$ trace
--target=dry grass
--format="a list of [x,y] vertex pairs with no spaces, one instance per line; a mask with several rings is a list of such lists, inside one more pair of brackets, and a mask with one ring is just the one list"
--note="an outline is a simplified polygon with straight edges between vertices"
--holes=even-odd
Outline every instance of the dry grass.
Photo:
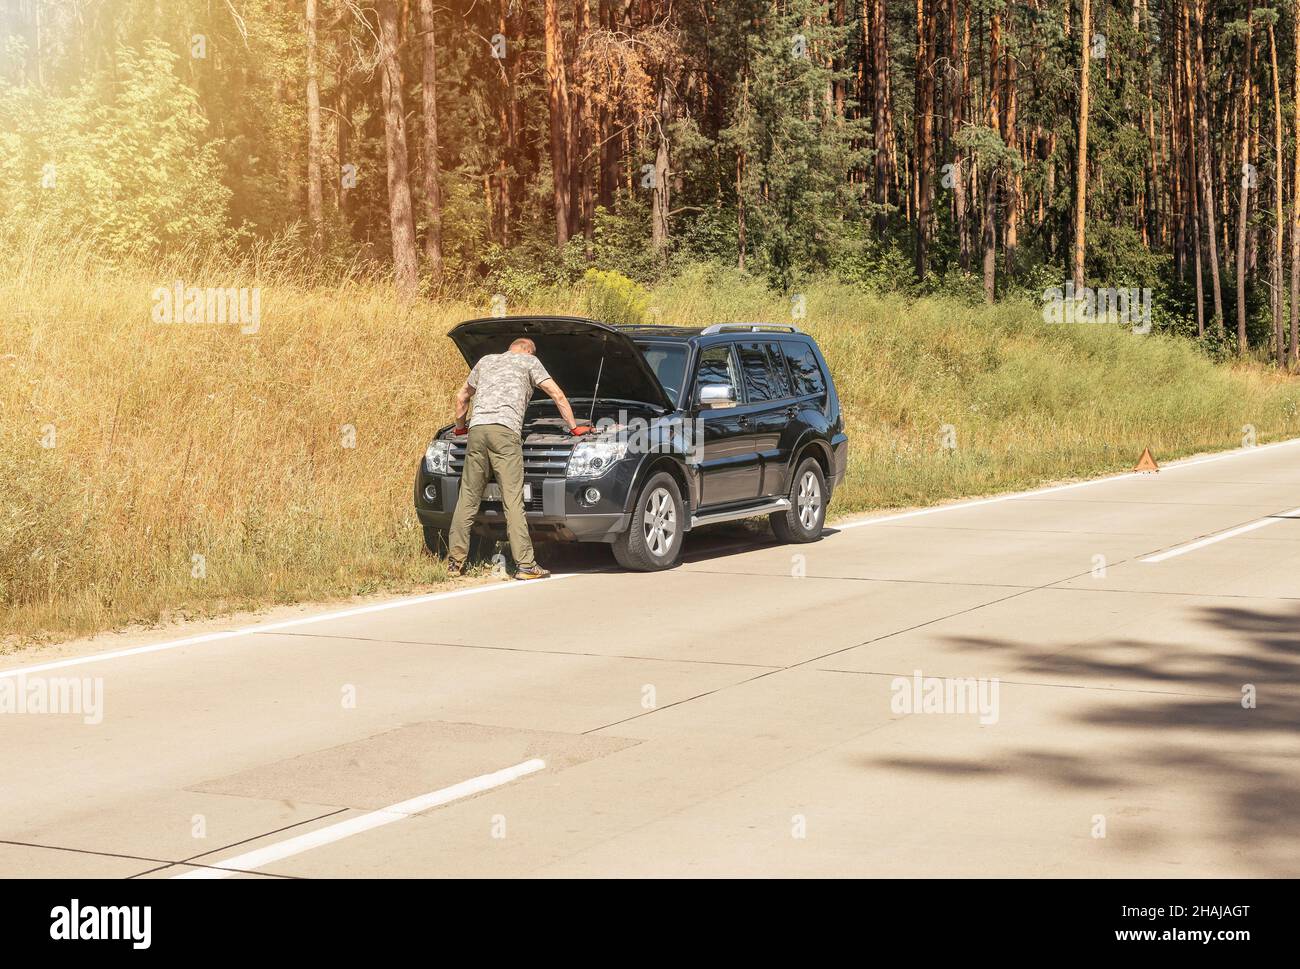
[[[448,419],[451,395],[466,368],[444,334],[456,322],[486,309],[456,302],[403,306],[383,284],[357,279],[330,286],[307,286],[301,273],[270,270],[271,257],[222,266],[180,253],[169,265],[150,269],[104,268],[80,248],[9,246],[0,265],[0,304],[8,309],[0,342],[0,629],[9,644],[89,633],[129,623],[425,585],[446,579],[441,563],[424,553],[410,501],[414,469],[432,428]],[[1161,457],[1239,445],[1245,423],[1266,437],[1299,434],[1300,386],[1261,370],[1214,367],[1182,343],[1092,327],[1045,327],[1032,306],[974,310],[943,302],[905,304],[826,284],[809,290],[807,327],[817,336],[834,370],[850,424],[853,458],[847,485],[836,496],[834,512],[919,504],[1125,468],[1147,444]],[[665,323],[787,318],[789,302],[756,286],[700,271],[658,289],[652,302]],[[158,324],[150,319],[153,289],[179,278],[192,285],[261,286],[261,329],[249,337],[233,326]],[[580,293],[538,294],[521,311],[583,312]],[[942,424],[955,426],[958,448],[946,452],[938,442]],[[206,575],[196,577],[196,554],[202,556]]]

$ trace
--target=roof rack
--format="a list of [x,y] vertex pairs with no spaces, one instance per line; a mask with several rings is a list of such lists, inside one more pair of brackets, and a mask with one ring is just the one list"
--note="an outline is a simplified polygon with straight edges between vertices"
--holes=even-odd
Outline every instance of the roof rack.
[[721,323],[708,326],[701,331],[701,335],[705,335],[728,332],[758,332],[773,331],[797,333],[801,332],[796,326],[784,324],[751,324]]

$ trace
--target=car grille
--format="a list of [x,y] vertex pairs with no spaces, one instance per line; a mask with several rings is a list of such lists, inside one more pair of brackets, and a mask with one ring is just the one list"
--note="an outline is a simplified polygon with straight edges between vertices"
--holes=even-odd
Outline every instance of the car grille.
[[[523,443],[524,473],[527,478],[561,478],[565,476],[572,445],[556,444],[535,444]],[[453,443],[450,456],[450,467],[453,474],[460,476],[463,472],[466,448],[465,443]],[[537,488],[534,498],[538,500],[541,488]]]

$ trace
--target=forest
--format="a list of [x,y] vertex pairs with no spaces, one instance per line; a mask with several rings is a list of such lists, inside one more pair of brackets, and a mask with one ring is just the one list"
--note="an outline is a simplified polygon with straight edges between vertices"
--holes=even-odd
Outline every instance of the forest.
[[842,403],[852,455],[832,516],[925,505],[1128,470],[1147,447],[1161,460],[1300,436],[1300,382],[1295,379],[1300,266],[1296,4],[1193,0],[456,0],[0,0],[0,629],[0,647],[170,619],[448,582],[443,560],[426,553],[411,502],[411,471],[450,410],[467,365],[444,335],[459,321],[492,313],[576,314],[616,323],[795,322],[822,346]]
[[539,285],[566,285],[596,267],[651,283],[698,261],[732,267],[787,293],[820,276],[907,295],[946,293],[968,300],[1045,299],[1048,291],[1146,289],[1156,328],[1197,338],[1215,356],[1237,352],[1295,367],[1300,306],[1299,4],[1244,0],[398,0],[6,0],[0,70],[0,232],[77,233],[110,258],[181,248],[233,250],[272,243],[318,273],[384,273],[405,296],[478,293],[518,296]]

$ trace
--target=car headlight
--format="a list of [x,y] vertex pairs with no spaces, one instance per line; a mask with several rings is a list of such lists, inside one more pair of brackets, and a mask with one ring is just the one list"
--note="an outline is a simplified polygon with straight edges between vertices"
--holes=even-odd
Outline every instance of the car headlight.
[[571,453],[566,472],[568,477],[594,477],[605,473],[612,464],[625,457],[628,449],[627,441],[605,440],[583,441],[577,444]]
[[431,474],[446,474],[450,472],[450,458],[452,442],[444,440],[433,440],[425,451],[425,463],[426,471]]

